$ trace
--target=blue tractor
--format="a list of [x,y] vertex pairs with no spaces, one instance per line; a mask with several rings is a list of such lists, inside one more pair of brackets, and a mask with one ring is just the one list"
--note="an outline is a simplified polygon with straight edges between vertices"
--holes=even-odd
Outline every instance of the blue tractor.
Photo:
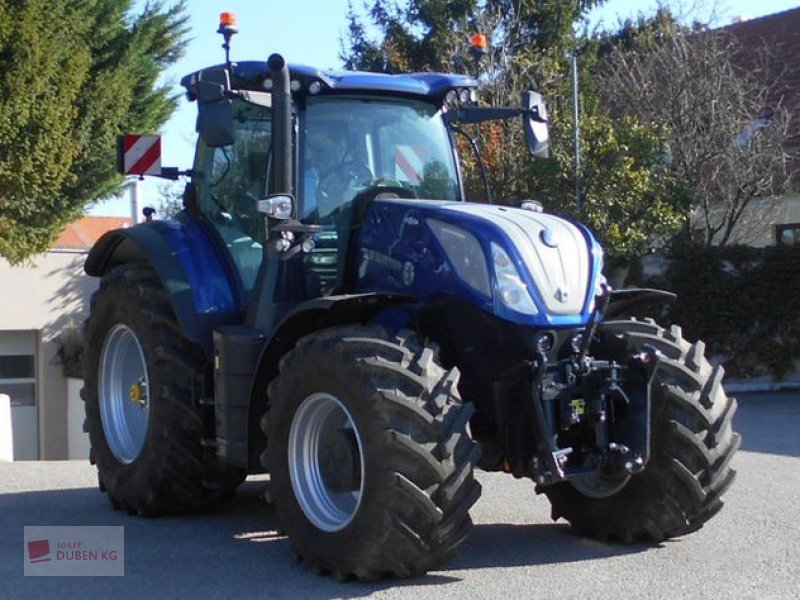
[[199,139],[181,214],[106,233],[90,252],[84,270],[101,280],[87,323],[86,414],[99,483],[116,508],[148,516],[209,508],[230,495],[249,473],[270,473],[270,499],[295,554],[315,569],[344,579],[412,576],[444,563],[464,541],[472,524],[468,512],[481,493],[473,468],[531,478],[552,504],[552,513],[588,535],[614,539],[660,541],[698,529],[722,507],[721,496],[736,475],[729,464],[740,440],[730,424],[737,403],[721,387],[722,369],[708,364],[702,343],[687,343],[679,330],[629,316],[669,295],[651,290],[610,290],[602,274],[603,252],[588,228],[541,211],[533,202],[519,208],[467,202],[454,133],[461,124],[520,117],[533,155],[547,155],[547,126],[543,100],[529,91],[518,109],[477,106],[475,80],[466,76],[428,73],[401,75],[322,71],[288,64],[276,53],[265,62],[227,62],[195,72],[181,80],[189,99],[197,103]]

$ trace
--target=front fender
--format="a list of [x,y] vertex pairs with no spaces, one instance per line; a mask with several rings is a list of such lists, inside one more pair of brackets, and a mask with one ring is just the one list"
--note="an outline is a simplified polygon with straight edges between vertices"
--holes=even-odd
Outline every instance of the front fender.
[[184,337],[202,346],[210,357],[212,353],[212,331],[215,326],[240,321],[241,309],[237,300],[233,279],[217,252],[209,235],[202,226],[189,218],[179,220],[159,221],[111,231],[103,235],[91,249],[84,265],[84,270],[88,275],[100,277],[117,265],[132,262],[145,262],[152,266],[167,293]]
[[676,300],[677,295],[671,292],[656,289],[642,288],[627,288],[629,289],[612,290],[608,305],[602,317],[606,320],[635,316],[643,316],[639,313],[655,310],[659,311]]
[[[387,318],[380,321],[390,327],[402,328],[408,324],[401,321],[403,316],[398,314],[390,314],[396,306],[404,315],[408,315],[401,307],[415,304],[419,300],[412,296],[399,294],[364,293],[323,297],[307,301],[297,306],[282,319],[265,345],[258,360],[255,375],[252,379],[247,425],[247,437],[250,441],[246,462],[243,456],[226,458],[235,464],[247,465],[251,473],[261,470],[258,457],[264,448],[263,442],[264,438],[260,428],[261,419],[268,406],[267,386],[277,375],[281,357],[292,349],[299,339],[314,331],[339,325],[374,322],[380,315]],[[261,439],[261,443],[254,442]]]

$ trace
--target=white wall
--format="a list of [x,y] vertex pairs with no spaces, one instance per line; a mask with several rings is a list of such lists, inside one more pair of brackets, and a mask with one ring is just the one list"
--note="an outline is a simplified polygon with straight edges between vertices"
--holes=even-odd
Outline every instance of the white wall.
[[39,458],[49,460],[64,459],[68,456],[67,412],[67,383],[56,360],[58,333],[71,321],[80,325],[85,318],[91,293],[97,288],[98,280],[83,273],[84,253],[54,251],[39,256],[21,266],[11,267],[5,259],[0,258],[0,331],[34,330],[40,332],[37,357],[39,443]]
[[68,391],[68,415],[67,422],[68,450],[67,459],[89,460],[90,443],[88,433],[83,431],[83,424],[85,420],[85,412],[84,403],[80,395],[80,392],[83,386],[83,380],[71,378],[67,379]]
[[11,413],[10,398],[4,394],[0,394],[0,460],[5,461],[13,461],[13,437]]
[[[754,199],[748,206],[732,235],[730,244],[738,243],[758,247],[776,245],[775,230],[775,225],[800,223],[800,195],[795,193],[776,198]],[[702,227],[699,222],[695,221],[694,227]]]

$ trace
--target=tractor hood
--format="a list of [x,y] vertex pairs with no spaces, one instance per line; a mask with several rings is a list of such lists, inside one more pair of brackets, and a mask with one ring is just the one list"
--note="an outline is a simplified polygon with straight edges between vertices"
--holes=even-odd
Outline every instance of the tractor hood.
[[517,208],[469,203],[396,199],[374,201],[364,218],[359,237],[358,288],[362,291],[386,290],[387,281],[394,291],[426,297],[443,292],[461,296],[504,319],[523,324],[546,326],[579,326],[587,323],[601,279],[602,249],[585,227],[552,215]]

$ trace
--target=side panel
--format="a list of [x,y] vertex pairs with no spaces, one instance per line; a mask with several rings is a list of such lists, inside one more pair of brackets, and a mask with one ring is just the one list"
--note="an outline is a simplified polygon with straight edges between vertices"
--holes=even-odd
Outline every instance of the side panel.
[[206,231],[190,218],[141,224],[130,228],[111,231],[102,236],[89,253],[84,267],[87,274],[99,277],[118,264],[129,262],[147,262],[154,268],[169,295],[184,336],[203,347],[210,357],[212,350],[212,331],[215,326],[241,321],[241,310],[234,291],[233,278],[215,250],[215,246]]

